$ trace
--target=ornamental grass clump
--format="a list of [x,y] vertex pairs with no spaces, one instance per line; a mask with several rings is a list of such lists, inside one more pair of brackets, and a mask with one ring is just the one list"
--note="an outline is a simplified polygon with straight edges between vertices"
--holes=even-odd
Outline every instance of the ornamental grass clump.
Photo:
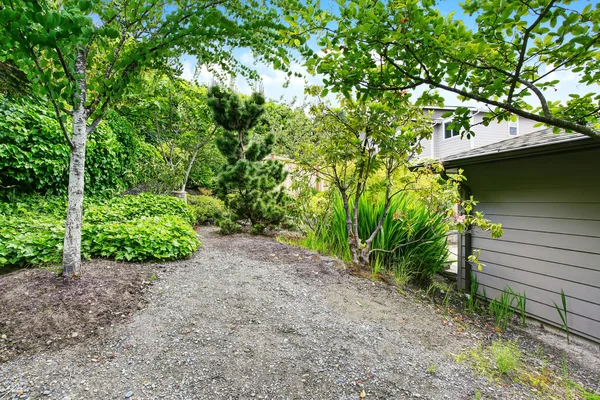
[[[448,256],[446,232],[447,228],[443,220],[443,215],[431,212],[414,197],[408,194],[400,194],[392,199],[389,212],[385,218],[381,230],[374,239],[370,263],[375,274],[382,270],[391,272],[402,279],[420,283],[428,281],[446,266]],[[309,232],[303,244],[318,251],[334,254],[345,261],[352,261],[347,237],[346,216],[342,201],[338,196],[334,196],[331,214],[313,231]],[[374,230],[384,211],[383,203],[378,195],[362,196],[359,202],[358,232],[361,240],[365,240]]]

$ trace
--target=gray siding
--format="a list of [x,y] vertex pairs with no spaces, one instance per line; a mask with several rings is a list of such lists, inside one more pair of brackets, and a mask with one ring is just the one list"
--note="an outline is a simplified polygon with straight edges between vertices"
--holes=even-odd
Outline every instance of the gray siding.
[[[431,139],[420,141],[423,147],[423,151],[419,157],[442,159],[446,157],[467,151],[473,148],[480,147],[501,141],[510,138],[509,133],[509,124],[507,121],[497,122],[493,122],[487,126],[478,125],[482,120],[485,114],[480,112],[473,115],[473,131],[475,135],[472,139],[462,138],[459,136],[447,139],[444,138],[444,120],[441,116],[448,110],[435,110],[429,109],[427,112],[431,119],[437,122],[433,128],[434,131]],[[537,122],[524,118],[518,118],[519,135],[530,133],[544,128],[542,127],[533,127]]]
[[[570,331],[600,342],[600,180],[595,172],[600,149],[589,150],[465,166],[467,184],[476,200],[480,201],[476,208],[493,221],[503,223],[504,235],[498,239],[491,239],[487,233],[475,231],[472,236],[472,248],[481,250],[480,261],[485,264],[482,271],[474,271],[480,284],[480,294],[484,288],[489,299],[495,297],[508,285],[512,290],[527,294],[527,312],[532,316],[550,324],[562,325],[553,303],[561,304],[560,293],[562,288],[566,294]],[[459,272],[459,285],[464,286],[465,255],[463,246]]]
[[433,136],[435,152],[435,158],[442,159],[445,157],[467,151],[471,149],[471,145],[470,140],[465,137],[461,139],[460,135],[448,139],[444,139],[444,125],[440,123],[434,127],[434,131]]
[[539,123],[537,122],[529,119],[523,118],[519,118],[519,133],[520,135],[529,133],[541,130],[546,128],[547,127],[543,125],[537,126],[533,126]]

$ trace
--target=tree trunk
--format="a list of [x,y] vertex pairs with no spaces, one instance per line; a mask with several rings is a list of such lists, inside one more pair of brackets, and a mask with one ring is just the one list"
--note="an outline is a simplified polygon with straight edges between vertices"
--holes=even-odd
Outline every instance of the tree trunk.
[[75,73],[77,77],[77,92],[75,96],[75,105],[73,113],[73,121],[72,146],[70,153],[68,196],[68,204],[63,255],[64,277],[68,278],[81,274],[81,254],[82,220],[84,193],[85,153],[87,134],[87,112],[84,105],[86,97],[86,53],[82,50],[78,50],[75,66]]
[[359,249],[357,245],[357,241],[355,237],[351,215],[351,211],[348,198],[346,194],[342,194],[343,202],[344,209],[346,217],[346,223],[348,238],[349,249],[351,253],[353,263],[358,265],[358,253]]

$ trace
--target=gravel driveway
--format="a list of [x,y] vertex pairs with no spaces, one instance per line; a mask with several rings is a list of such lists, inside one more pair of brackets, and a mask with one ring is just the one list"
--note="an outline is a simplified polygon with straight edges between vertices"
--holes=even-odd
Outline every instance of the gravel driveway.
[[201,228],[203,247],[190,259],[166,264],[168,270],[147,293],[148,306],[135,314],[128,323],[115,325],[102,339],[90,340],[70,348],[29,357],[22,356],[0,366],[0,399],[26,398],[87,399],[405,399],[413,398],[468,399],[480,391],[486,398],[510,399],[527,397],[526,393],[513,387],[499,388],[474,375],[465,367],[456,364],[452,355],[474,344],[475,339],[458,333],[427,305],[405,297],[389,286],[345,274],[332,260],[261,237],[241,235],[222,237],[215,234],[213,228]]

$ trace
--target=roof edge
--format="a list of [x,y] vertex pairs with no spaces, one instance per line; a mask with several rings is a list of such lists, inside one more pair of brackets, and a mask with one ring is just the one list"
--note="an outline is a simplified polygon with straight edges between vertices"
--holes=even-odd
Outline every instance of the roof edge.
[[477,155],[466,158],[444,161],[442,160],[444,167],[460,167],[468,165],[513,159],[529,157],[529,156],[551,154],[574,151],[589,148],[600,147],[600,140],[597,141],[590,138],[582,138],[580,139],[548,144],[543,144],[522,149],[517,149],[509,151]]

